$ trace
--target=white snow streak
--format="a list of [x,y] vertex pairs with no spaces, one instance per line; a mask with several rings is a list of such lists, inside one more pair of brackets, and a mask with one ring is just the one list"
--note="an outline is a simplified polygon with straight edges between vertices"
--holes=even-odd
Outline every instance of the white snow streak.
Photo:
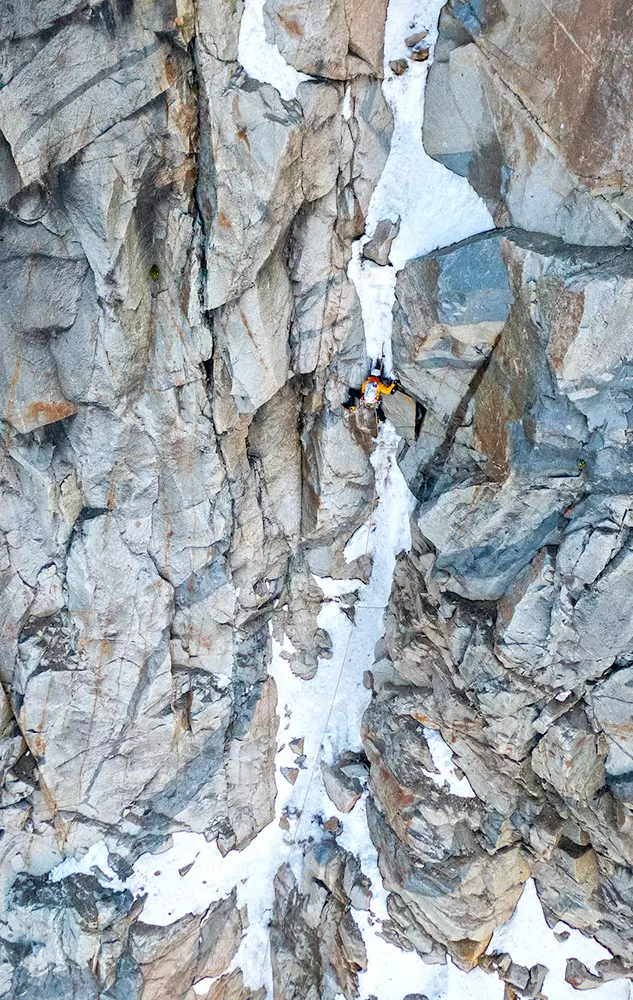
[[[398,271],[410,259],[459,241],[474,234],[495,227],[492,218],[486,206],[467,181],[428,156],[422,144],[425,83],[438,33],[438,20],[444,0],[391,0],[388,10],[385,39],[385,71],[384,92],[394,114],[394,131],[389,158],[371,202],[367,222],[367,231],[370,236],[377,222],[384,218],[401,219],[400,232],[393,245],[390,257],[393,267]],[[389,69],[389,61],[408,56],[404,40],[413,30],[427,29],[431,55],[426,63],[411,62],[403,76],[395,76]]]
[[74,873],[80,873],[88,875],[96,875],[103,884],[117,891],[122,891],[126,885],[120,880],[109,864],[109,855],[107,847],[104,841],[100,841],[90,847],[86,853],[81,859],[69,858],[57,865],[49,874],[49,881],[57,882]]
[[439,732],[428,728],[424,728],[424,735],[435,766],[439,769],[439,775],[432,772],[425,772],[439,787],[443,787],[447,782],[451,794],[466,798],[472,798],[476,796],[466,777],[457,777],[452,752]]
[[313,578],[321,590],[325,598],[329,600],[342,597],[343,595],[354,593],[362,585],[362,581],[357,579],[333,579],[328,577],[324,578],[313,574]]
[[390,372],[392,368],[391,336],[392,332],[392,311],[395,295],[396,271],[391,266],[380,266],[373,262],[362,258],[361,247],[367,239],[363,238],[353,244],[352,257],[348,266],[348,274],[354,283],[360,300],[365,336],[367,356],[374,361],[384,356],[385,371]]
[[[368,356],[375,359],[384,352],[386,370],[391,371],[391,318],[396,274],[409,260],[494,227],[492,218],[486,206],[467,181],[428,156],[422,144],[422,126],[424,110],[424,91],[428,69],[432,61],[439,16],[444,0],[390,0],[386,23],[383,91],[394,115],[394,131],[388,160],[371,200],[366,223],[366,235],[355,245],[348,271],[356,286],[361,301]],[[362,259],[360,250],[381,219],[400,220],[400,231],[392,246],[390,257],[391,267],[383,267]],[[410,61],[407,71],[398,77],[389,69],[389,62],[407,56],[409,51],[404,43],[406,36],[426,28],[431,52],[429,60],[424,63]]]
[[241,22],[238,46],[238,60],[249,75],[258,81],[270,84],[276,88],[284,100],[295,99],[298,86],[302,81],[310,79],[304,74],[300,73],[287,63],[275,45],[267,41],[264,27],[263,10],[265,0],[246,0]]

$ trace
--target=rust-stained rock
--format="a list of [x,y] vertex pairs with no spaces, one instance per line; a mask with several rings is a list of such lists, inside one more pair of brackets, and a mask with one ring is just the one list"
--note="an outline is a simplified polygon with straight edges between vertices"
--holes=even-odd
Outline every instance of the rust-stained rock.
[[328,833],[332,834],[335,836],[339,835],[343,829],[343,825],[337,817],[333,816],[326,820],[323,825],[323,829]]
[[424,62],[428,60],[430,55],[430,51],[429,47],[423,44],[419,44],[412,47],[410,58],[415,62]]
[[428,30],[423,30],[412,33],[405,38],[405,44],[408,48],[412,49],[416,47],[419,43],[425,40],[428,36]]
[[631,75],[623,66],[632,38],[625,0],[588,11],[582,5],[572,9],[557,4],[544,10],[513,0],[501,10],[494,0],[484,0],[476,17],[470,6],[451,2],[442,16],[437,57],[432,67],[427,88],[424,142],[428,152],[459,173],[467,176],[491,208],[497,225],[513,225],[563,237],[572,244],[626,244],[630,218],[627,207],[633,177],[630,153],[633,137],[630,121],[624,122],[610,95],[617,90],[624,102],[631,100]]
[[387,6],[385,0],[317,0],[308,6],[289,3],[285,0],[267,0],[264,9],[264,19],[268,38],[276,44],[287,61],[302,72],[333,79],[345,79],[360,74],[382,75],[384,27]]
[[389,67],[394,74],[398,76],[402,76],[406,72],[408,68],[408,63],[407,59],[402,58],[400,59],[390,61]]

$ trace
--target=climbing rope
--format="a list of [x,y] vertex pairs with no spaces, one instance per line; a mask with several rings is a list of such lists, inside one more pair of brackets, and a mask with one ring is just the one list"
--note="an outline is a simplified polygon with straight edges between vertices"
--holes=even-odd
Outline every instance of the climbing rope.
[[[317,767],[319,766],[326,737],[347,661],[353,635],[356,625],[352,623],[350,629],[344,653],[321,736],[317,753],[313,764],[308,776],[308,782],[301,806],[297,814],[295,829],[291,839],[288,843],[288,850],[285,864],[288,864],[293,849],[297,844],[299,832],[309,797]],[[374,476],[373,492],[368,523],[365,551],[365,555],[368,555],[370,537],[373,524],[373,517],[377,500],[377,489],[376,476]],[[271,944],[269,931],[258,979],[258,983],[262,983],[264,971],[267,963]],[[376,411],[376,439],[379,432],[378,415]]]

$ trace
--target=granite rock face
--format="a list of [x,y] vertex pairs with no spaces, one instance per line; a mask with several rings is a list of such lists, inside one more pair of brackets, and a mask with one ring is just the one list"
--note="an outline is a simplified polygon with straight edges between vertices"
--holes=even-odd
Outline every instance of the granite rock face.
[[[626,894],[632,858],[628,737],[630,722],[629,676],[633,635],[629,589],[631,496],[630,419],[633,405],[630,333],[631,250],[568,245],[555,238],[509,229],[407,264],[397,281],[393,351],[399,376],[427,409],[418,442],[401,444],[401,466],[418,499],[413,548],[397,569],[383,656],[376,668],[375,697],[364,723],[374,809],[371,827],[386,882],[394,894],[394,933],[425,957],[441,945],[466,969],[478,961],[494,927],[510,913],[528,872],[532,873],[547,913],[597,937],[626,962],[631,962],[633,941],[612,899]],[[439,794],[429,775],[425,727],[440,731],[476,795],[474,800]],[[459,325],[449,310],[459,295]]]
[[[138,921],[141,904],[91,875],[49,884],[47,874],[57,863],[104,839],[123,879],[141,853],[166,847],[175,831],[204,834],[225,852],[244,849],[274,817],[277,691],[268,671],[271,613],[283,595],[299,673],[317,669],[317,601],[303,549],[350,535],[364,518],[374,481],[368,457],[326,412],[325,394],[338,385],[336,351],[345,347],[347,372],[364,367],[361,309],[345,270],[389,149],[391,115],[380,89],[385,3],[367,10],[332,47],[333,79],[303,83],[294,101],[282,100],[276,88],[249,78],[236,59],[242,4],[171,2],[60,3],[19,4],[0,15],[3,55],[0,97],[2,333],[0,384],[3,437],[0,526],[2,530],[1,940],[3,997],[78,996],[186,997],[195,979],[224,976],[249,920],[230,897],[162,932]],[[225,977],[222,996],[251,997],[238,969]]]
[[[141,857],[159,858],[183,837],[217,845],[219,857],[240,858],[278,823],[301,857],[277,869],[271,891],[270,953],[275,998],[358,998],[370,957],[363,935],[374,892],[348,837],[363,810],[388,897],[382,937],[426,961],[497,972],[511,990],[537,996],[546,973],[485,952],[493,932],[510,917],[530,875],[548,916],[593,935],[614,953],[592,972],[570,959],[568,981],[583,986],[633,974],[633,773],[630,767],[633,701],[633,300],[630,3],[451,1],[444,8],[426,92],[424,145],[433,158],[466,177],[489,205],[498,229],[410,261],[397,276],[393,317],[393,370],[404,390],[385,406],[402,433],[397,462],[413,496],[411,550],[397,562],[384,635],[368,675],[362,751],[341,748],[317,770],[333,813],[314,838],[293,842],[290,814],[277,812],[279,771],[292,783],[306,767],[302,735],[288,740],[294,763],[278,770],[287,707],[275,681],[273,650],[287,636],[282,655],[298,683],[319,677],[334,643],[319,619],[323,577],[350,585],[369,578],[371,555],[345,560],[346,544],[375,511],[372,428],[342,410],[348,387],[358,387],[368,368],[360,299],[347,271],[390,149],[393,121],[382,87],[386,0],[264,3],[265,36],[304,78],[291,99],[248,74],[238,59],[243,0],[24,1],[0,10],[0,431],[0,994],[11,1000],[195,1000],[205,982],[209,1000],[266,1000],[266,988],[252,988],[239,951],[256,916],[242,903],[242,882],[163,927],[145,921],[146,885],[125,888]],[[400,223],[382,217],[364,256],[384,268]],[[55,875],[54,868],[102,843],[112,868]],[[441,733],[465,793],[439,780],[432,750]],[[413,61],[429,55],[426,30],[408,38]],[[352,589],[339,602],[352,623],[357,595]]]
[[274,975],[279,995],[290,998],[316,1000],[321,996],[358,995],[358,973],[368,967],[364,941],[353,915],[354,910],[368,910],[371,896],[368,882],[354,856],[338,847],[334,841],[326,840],[306,853],[301,884],[297,885],[294,874],[287,868],[279,870],[276,880],[275,907],[271,932],[271,945]]
[[512,0],[502,5],[495,0],[478,0],[474,3],[451,0],[442,14],[439,40],[427,90],[424,141],[427,152],[468,179],[487,202],[498,226],[512,225],[561,237],[570,243],[619,245],[629,242],[631,218],[631,124],[624,108],[630,105],[633,83],[628,59],[631,43],[630,7],[625,0],[590,10],[585,3],[545,6]]
[[266,0],[264,14],[267,37],[276,44],[287,62],[300,71],[329,79],[342,80],[364,75],[381,76],[383,69],[383,48],[384,26],[387,7],[386,0],[320,0],[308,4],[290,4],[281,0]]

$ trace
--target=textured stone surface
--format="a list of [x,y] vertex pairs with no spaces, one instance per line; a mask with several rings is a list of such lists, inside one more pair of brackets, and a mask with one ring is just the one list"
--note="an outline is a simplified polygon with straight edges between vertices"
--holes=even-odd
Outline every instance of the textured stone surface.
[[309,849],[305,858],[302,882],[299,886],[289,866],[280,870],[276,877],[276,896],[271,935],[274,974],[281,995],[293,998],[334,1000],[337,994],[356,995],[358,987],[358,973],[366,968],[367,959],[363,940],[353,915],[353,909],[367,909],[369,901],[367,881],[354,857],[340,848],[330,839]]
[[[0,432],[0,993],[10,1000],[194,1000],[204,979],[210,1000],[266,1000],[235,957],[253,916],[229,890],[164,928],[142,922],[144,900],[121,888],[141,855],[156,856],[195,833],[232,862],[274,821],[277,785],[304,775],[310,734],[285,732],[286,709],[271,674],[272,643],[284,641],[293,685],[318,675],[334,646],[319,617],[324,597],[314,577],[369,579],[371,555],[346,563],[345,543],[374,510],[373,421],[347,420],[340,404],[368,371],[360,301],[347,270],[390,148],[393,118],[381,87],[386,0],[265,3],[265,31],[291,65],[308,75],[291,101],[248,75],[237,59],[243,2],[23,0],[0,9]],[[376,890],[340,840],[366,811],[388,897],[383,937],[424,960],[496,972],[511,993],[538,996],[546,969],[486,953],[491,934],[509,917],[531,873],[550,923],[561,919],[602,941],[615,955],[590,972],[576,959],[567,976],[578,988],[629,975],[633,966],[631,716],[633,701],[633,300],[630,3],[450,1],[444,10],[426,93],[424,142],[431,155],[470,180],[503,228],[409,262],[397,276],[393,331],[394,372],[405,389],[384,406],[402,436],[398,461],[414,496],[411,551],[397,563],[384,640],[367,657],[364,753],[336,755],[317,774],[331,798],[312,838],[277,872],[270,938],[275,995],[302,1000],[354,999],[370,958],[360,930]],[[102,841],[119,882],[99,870],[48,879],[63,858],[79,858]],[[429,730],[441,735],[473,794],[461,798],[437,772]],[[385,266],[397,225],[382,219],[364,253]],[[402,24],[412,60],[427,58],[427,34]],[[290,755],[275,774],[275,753],[287,740]],[[353,621],[358,591],[339,599]],[[289,835],[298,814],[284,812],[279,826]]]
[[388,264],[391,246],[399,231],[399,221],[394,223],[389,220],[380,220],[377,224],[374,232],[370,240],[364,244],[362,250],[364,258],[371,260],[380,265],[384,266]]
[[131,956],[138,964],[142,981],[141,1000],[162,1000],[166,996],[185,998],[189,982],[196,982],[201,979],[218,977],[226,970],[237,949],[243,928],[233,894],[212,907],[201,917],[189,916],[165,929],[143,924],[136,925],[131,932]]
[[362,74],[381,76],[383,67],[383,45],[384,27],[387,5],[386,0],[317,0],[310,3],[289,3],[284,0],[266,0],[264,14],[267,37],[276,43],[284,58],[298,70],[321,77],[343,79]]
[[[300,533],[327,540],[361,520],[374,480],[365,451],[357,448],[355,464],[342,463],[335,422],[322,420],[328,367],[342,347],[351,381],[364,365],[359,302],[345,270],[389,149],[391,116],[375,76],[381,70],[384,11],[356,11],[353,33],[361,50],[338,78],[350,80],[349,115],[340,114],[345,83],[306,82],[295,101],[283,102],[273,87],[248,79],[236,60],[242,4],[201,3],[103,4],[90,9],[62,0],[35,11],[23,4],[2,13],[3,77],[0,99],[2,338],[0,393],[3,423],[1,774],[3,927],[14,940],[41,942],[45,927],[69,906],[70,881],[53,889],[38,880],[65,855],[73,856],[103,837],[124,866],[145,850],[160,850],[175,830],[204,833],[225,851],[244,848],[273,817],[276,791],[273,767],[278,721],[275,684],[268,676],[270,614],[285,588],[291,593],[287,626],[307,671],[316,669],[315,631],[319,602],[293,582],[307,579]],[[126,894],[114,894],[98,927],[77,927],[74,950],[58,951],[53,934],[38,967],[10,973],[10,996],[91,995],[126,984],[130,997],[187,996],[195,978],[221,976],[218,996],[252,997],[238,973],[223,977],[245,926],[234,907],[216,934],[213,914],[181,921],[163,935],[142,925]],[[99,905],[100,883],[75,876],[89,907]],[[28,892],[16,899],[14,878],[23,868]],[[306,487],[301,469],[315,452],[314,476]]]
[[[394,936],[426,956],[442,945],[465,967],[478,959],[477,947],[461,940],[484,941],[503,907],[510,909],[530,868],[548,914],[596,935],[627,962],[632,938],[608,901],[630,863],[629,705],[631,618],[628,594],[630,493],[628,421],[632,403],[628,338],[630,251],[569,246],[557,240],[510,230],[410,263],[398,277],[393,349],[399,373],[426,406],[420,441],[428,428],[437,443],[435,452],[411,440],[401,446],[401,468],[419,499],[413,548],[397,570],[385,645],[391,664],[377,672],[372,705],[365,717],[365,745],[372,764],[372,830],[384,876],[394,895]],[[484,316],[478,324],[479,301],[504,312],[478,366],[466,368],[454,356],[439,355],[432,326],[449,306],[451,286],[444,274],[457,281],[464,313],[483,347]],[[422,726],[440,728],[477,799],[459,800],[428,786],[429,761]],[[442,887],[442,908],[427,899],[431,866]],[[446,368],[462,379],[447,410]],[[442,380],[436,402],[428,387],[438,371]],[[461,871],[458,890],[447,872]],[[423,875],[413,866],[423,860]]]
[[598,245],[627,243],[630,226],[630,123],[622,118],[621,110],[631,99],[631,74],[625,66],[631,42],[627,0],[589,11],[583,4],[558,4],[545,8],[512,0],[501,8],[492,0],[473,5],[456,0],[448,4],[442,16],[440,39],[427,90],[424,141],[427,152],[469,179],[489,205],[497,225],[516,225],[529,230],[561,236],[569,242]]

